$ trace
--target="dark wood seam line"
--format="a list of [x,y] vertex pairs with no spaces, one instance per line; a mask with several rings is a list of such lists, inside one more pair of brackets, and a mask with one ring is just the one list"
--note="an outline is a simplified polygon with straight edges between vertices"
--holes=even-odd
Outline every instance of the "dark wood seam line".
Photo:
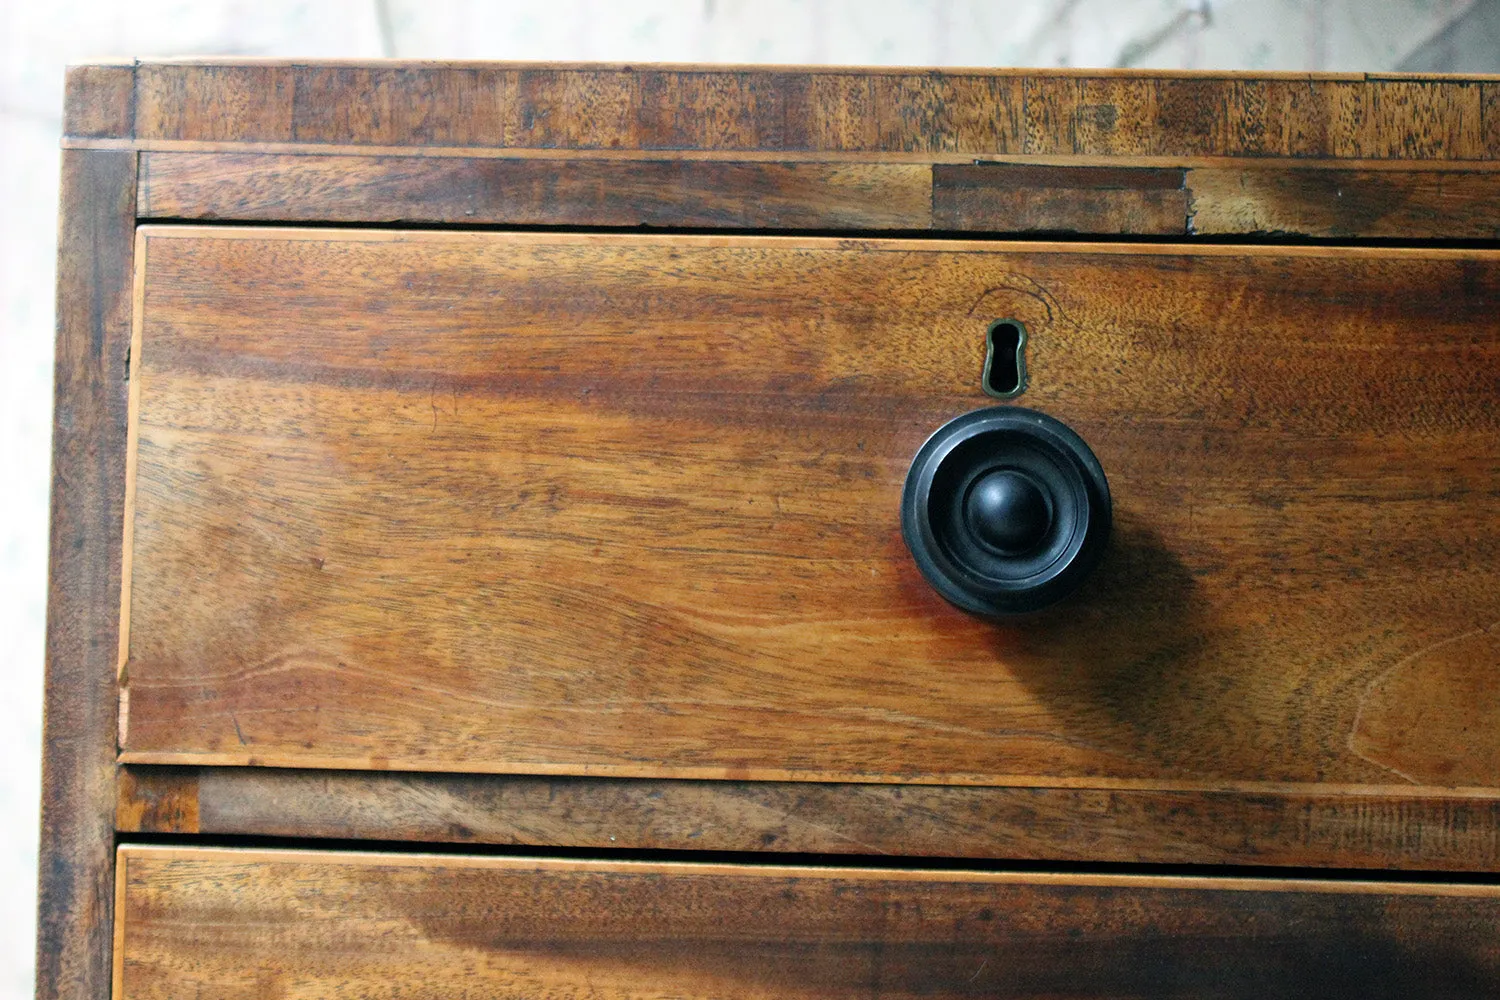
[[1182,244],[1189,253],[1194,248],[1208,246],[1425,249],[1500,250],[1500,240],[1485,238],[1434,239],[1427,237],[1404,239],[1389,237],[1312,237],[1280,231],[1204,235],[1195,233],[1188,243],[1184,234],[1156,235],[1038,231],[887,229],[730,228],[714,227],[600,226],[382,221],[378,222],[292,219],[259,219],[251,220],[168,216],[152,217],[136,216],[137,225],[188,226],[246,229],[312,229],[496,233],[595,234],[665,236],[718,236],[751,238],[771,236],[860,240],[891,240],[918,239],[935,241],[1007,243],[1030,242],[1141,245]]
[[738,851],[654,848],[561,847],[548,845],[394,841],[363,839],[278,836],[261,834],[134,834],[120,831],[116,838],[119,846],[181,846],[364,852],[413,855],[550,858],[613,861],[669,861],[740,865],[750,868],[800,866],[897,869],[904,871],[959,871],[1052,874],[1246,878],[1291,881],[1423,883],[1500,886],[1500,873],[1442,870],[1348,868],[1204,863],[1176,864],[930,856],[926,855]]
[[137,139],[137,117],[140,59],[134,59],[130,67],[131,79],[128,112],[128,135],[132,142]]

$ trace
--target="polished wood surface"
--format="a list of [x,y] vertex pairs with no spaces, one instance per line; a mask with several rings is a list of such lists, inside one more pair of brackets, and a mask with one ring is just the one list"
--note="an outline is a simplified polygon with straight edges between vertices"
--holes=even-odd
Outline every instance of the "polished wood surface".
[[658,226],[707,228],[901,230],[930,228],[933,220],[932,167],[916,163],[847,163],[679,160],[551,159],[155,152],[143,154],[141,218],[252,221],[360,222],[588,226]]
[[134,67],[130,130],[88,131],[80,139],[108,137],[167,148],[199,143],[446,149],[506,149],[703,152],[944,154],[956,157],[1013,154],[1042,156],[1318,158],[1474,162],[1500,158],[1500,79],[1361,74],[1189,74],[1095,71],[955,70],[422,63],[313,64],[260,61],[141,62]]
[[[1400,795],[1404,787],[1495,789],[1500,779],[1494,664],[1500,657],[1500,470],[1495,455],[1500,260],[1488,252],[1201,248],[667,237],[146,229],[145,249],[125,761],[650,776],[1250,790],[1284,786]],[[990,401],[978,389],[985,326],[999,316],[1028,325],[1032,386],[1021,401],[1070,422],[1091,444],[1111,478],[1117,530],[1105,563],[1074,601],[1031,621],[996,627],[953,611],[919,577],[899,538],[897,510],[909,456],[941,421]]]
[[1123,864],[1199,864],[1500,872],[1500,798],[1436,793],[1405,796],[1303,792],[1234,792],[583,778],[216,767],[128,766],[121,771],[118,828],[132,834],[208,835],[405,841],[570,848],[1030,859]]
[[[63,154],[59,240],[55,394],[43,744],[37,964],[37,1000],[105,996],[109,985],[114,836],[117,691],[115,682],[126,449],[127,399],[125,373],[130,330],[136,158],[131,152],[69,150]],[[87,107],[70,108],[70,114],[87,116]]]
[[909,871],[281,851],[192,850],[126,847],[121,852],[119,889],[121,920],[116,1000],[205,995],[240,1000],[381,996],[592,997],[1032,997],[1077,998],[1314,996],[1472,998],[1500,990],[1500,888],[1459,885]]
[[1500,125],[1500,80],[1352,75],[1122,74],[1103,71],[946,71],[392,63],[329,65],[176,62],[75,68],[70,92],[67,143],[143,150],[139,204],[143,219],[915,232],[1068,233],[1122,236],[1301,236],[1328,239],[1474,240],[1495,238]]
[[[1500,865],[1496,692],[1495,264],[1483,253],[1010,246],[906,244],[801,240],[797,257],[730,240],[661,245],[412,235],[418,255],[378,234],[218,246],[205,235],[147,241],[176,262],[137,293],[160,319],[132,353],[128,331],[133,219],[1014,235],[1039,232],[1163,239],[1486,241],[1500,233],[1500,81],[1493,79],[378,63],[193,63],[96,64],[69,69],[66,106],[37,995],[97,1000],[110,994],[115,833],[395,839],[455,844],[953,857],[1495,871]],[[130,994],[236,996],[454,993],[448,973],[473,969],[484,993],[655,994],[908,994],[1481,996],[1496,992],[1494,887],[1228,882],[870,873],[794,874],[747,894],[744,868],[676,888],[676,867],[607,866],[610,888],[578,892],[543,863],[445,859],[414,875],[410,858],[158,853],[132,846]],[[955,618],[903,564],[889,493],[922,433],[981,397],[975,324],[995,309],[1023,318],[1035,334],[1030,404],[1074,422],[1105,456],[1123,515],[1114,553],[1078,603],[1020,632]],[[944,939],[925,914],[963,914],[943,880],[1008,894],[995,932],[954,918]],[[564,770],[555,776],[353,770],[349,767]],[[138,508],[124,518],[127,456],[145,455]],[[194,767],[116,763],[118,714],[129,760],[219,761]],[[144,420],[141,450],[126,447],[127,391]],[[730,913],[773,929],[732,940]],[[346,923],[316,899],[355,900]]]
[[1345,170],[1325,166],[1300,168],[1048,166],[1023,163],[949,164],[580,159],[149,152],[142,154],[138,210],[142,219],[222,221],[764,229],[1174,236],[1301,236],[1328,239],[1474,240],[1500,238],[1500,172],[1411,169]]

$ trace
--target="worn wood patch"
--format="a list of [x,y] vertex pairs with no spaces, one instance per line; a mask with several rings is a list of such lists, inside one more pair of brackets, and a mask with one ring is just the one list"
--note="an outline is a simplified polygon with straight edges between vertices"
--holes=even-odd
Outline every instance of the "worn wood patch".
[[1019,233],[1078,233],[1124,235],[1186,236],[1189,198],[1185,182],[1187,171],[1179,169],[1112,167],[1060,167],[989,164],[933,166],[932,228],[941,230]]
[[1294,235],[1333,239],[1488,240],[1500,239],[1500,173],[1435,171],[1268,170],[1201,168],[1188,171],[1187,183],[1192,232],[1203,235]]

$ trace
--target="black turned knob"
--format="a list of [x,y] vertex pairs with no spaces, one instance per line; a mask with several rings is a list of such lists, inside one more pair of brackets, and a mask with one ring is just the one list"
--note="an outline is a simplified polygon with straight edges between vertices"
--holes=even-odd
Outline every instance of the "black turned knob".
[[1032,549],[1043,540],[1052,521],[1051,506],[1043,489],[1024,473],[1011,469],[998,469],[985,474],[970,487],[965,503],[966,522],[980,542],[1005,555],[1017,555]]
[[1019,407],[994,407],[966,413],[940,428],[917,452],[906,481],[902,509],[902,527],[906,543],[925,578],[944,598],[962,609],[985,617],[998,618],[1040,610],[1071,593],[1100,559],[1110,529],[1111,509],[1107,480],[1097,459],[1079,436],[1055,418]]

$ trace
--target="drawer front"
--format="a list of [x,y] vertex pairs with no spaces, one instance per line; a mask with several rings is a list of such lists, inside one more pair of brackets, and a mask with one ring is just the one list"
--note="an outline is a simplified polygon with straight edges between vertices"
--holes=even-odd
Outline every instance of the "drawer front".
[[[1500,255],[1478,252],[783,239],[143,228],[139,247],[121,744],[125,761],[583,774],[1251,789],[1311,784],[1402,794],[1416,784],[1493,793],[1500,771]],[[1025,325],[1029,389],[1016,401],[1067,421],[1098,454],[1114,497],[1114,531],[1102,563],[1073,600],[1025,621],[996,625],[954,610],[926,584],[901,540],[900,495],[912,455],[940,423],[993,401],[981,389],[987,328],[1001,317]]]
[[119,856],[115,1000],[200,996],[225,998],[440,997],[1053,997],[1479,997],[1500,991],[1500,891],[1492,887],[1235,879],[904,871],[666,863],[559,861],[451,856],[127,847]]

